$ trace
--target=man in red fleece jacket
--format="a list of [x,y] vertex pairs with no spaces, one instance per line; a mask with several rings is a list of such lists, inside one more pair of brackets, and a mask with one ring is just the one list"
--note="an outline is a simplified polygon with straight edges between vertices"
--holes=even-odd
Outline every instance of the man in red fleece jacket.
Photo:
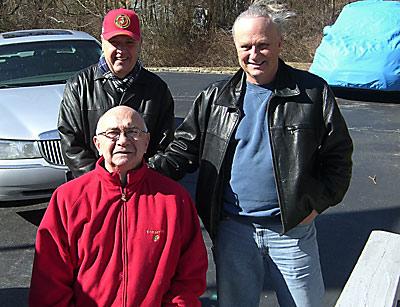
[[207,255],[199,224],[196,210],[187,191],[177,183],[148,168],[143,159],[150,137],[142,117],[130,107],[118,106],[107,111],[98,122],[94,143],[101,156],[94,170],[59,187],[54,193],[38,230],[29,299],[31,306],[200,306],[199,296],[203,293],[206,287]]

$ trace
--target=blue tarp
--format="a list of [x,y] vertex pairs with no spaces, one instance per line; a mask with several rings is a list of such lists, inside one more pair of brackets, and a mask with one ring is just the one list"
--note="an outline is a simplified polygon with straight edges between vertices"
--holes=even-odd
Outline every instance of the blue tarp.
[[316,51],[313,62],[310,68],[311,72],[322,77],[332,86],[373,89],[378,90],[400,91],[400,1],[366,0],[351,3],[345,6],[334,24],[324,28],[322,41]]

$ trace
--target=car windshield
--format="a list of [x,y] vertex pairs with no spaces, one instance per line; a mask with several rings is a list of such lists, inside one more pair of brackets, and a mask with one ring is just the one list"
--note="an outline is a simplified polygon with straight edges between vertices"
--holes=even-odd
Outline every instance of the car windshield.
[[0,88],[28,86],[47,85],[61,83],[65,83],[67,79],[80,70],[89,66],[97,62],[101,54],[101,48],[97,42],[88,40],[58,40],[56,41],[49,41],[22,43],[0,46]]

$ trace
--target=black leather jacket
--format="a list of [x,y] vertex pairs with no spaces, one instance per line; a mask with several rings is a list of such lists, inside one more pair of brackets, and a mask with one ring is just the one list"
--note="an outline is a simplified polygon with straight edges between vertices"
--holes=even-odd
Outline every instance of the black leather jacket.
[[165,82],[154,74],[143,68],[133,86],[123,94],[117,92],[111,82],[104,78],[97,65],[95,64],[77,74],[68,81],[65,88],[64,95],[60,108],[58,123],[58,128],[61,139],[61,144],[64,158],[67,165],[75,178],[93,169],[99,156],[93,142],[97,123],[100,116],[112,107],[120,105],[130,106],[141,113],[145,121],[150,134],[150,141],[146,157],[152,156],[158,151],[163,151],[172,140],[175,125],[174,116],[174,103],[170,92]]
[[[329,207],[340,202],[348,188],[351,176],[352,166],[351,156],[353,148],[347,127],[331,91],[325,81],[310,73],[294,69],[280,61],[279,68],[275,82],[276,88],[268,105],[268,119],[273,160],[283,232],[286,232],[298,224],[315,209],[320,213]],[[229,81],[215,83],[199,94],[187,116],[175,133],[175,139],[168,147],[165,153],[150,158],[150,165],[167,175],[176,179],[180,178],[187,172],[192,172],[199,168],[196,196],[198,212],[211,238],[215,239],[218,223],[222,216],[223,190],[228,177],[234,145],[232,137],[241,117],[240,107],[242,103],[246,85],[246,77],[241,69]]]

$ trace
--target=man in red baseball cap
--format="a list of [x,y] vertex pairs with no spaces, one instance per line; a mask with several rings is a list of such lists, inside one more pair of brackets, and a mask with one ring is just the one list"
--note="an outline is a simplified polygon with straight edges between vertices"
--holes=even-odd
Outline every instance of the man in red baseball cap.
[[94,136],[98,119],[110,108],[119,105],[126,105],[140,112],[144,119],[151,135],[150,143],[145,157],[146,159],[159,151],[163,151],[172,139],[175,125],[174,116],[174,103],[170,92],[166,84],[156,75],[150,72],[143,67],[139,59],[142,42],[139,17],[133,10],[120,8],[109,11],[104,17],[101,36],[103,54],[97,63],[80,72],[67,82],[59,113],[58,128],[61,139],[61,145],[64,158],[69,170],[66,178],[77,177],[93,169],[99,156],[92,140]]
[[141,36],[138,16],[134,11],[126,9],[118,9],[108,12],[104,18],[102,32],[102,43],[105,59],[111,71],[120,78],[124,78],[134,67],[139,57],[141,46]]
[[125,9],[117,9],[109,12],[107,14],[104,18],[101,38],[103,49],[105,59],[111,71],[119,78],[124,78],[133,68],[138,60],[142,43],[141,39],[139,23],[139,17],[134,11]]

